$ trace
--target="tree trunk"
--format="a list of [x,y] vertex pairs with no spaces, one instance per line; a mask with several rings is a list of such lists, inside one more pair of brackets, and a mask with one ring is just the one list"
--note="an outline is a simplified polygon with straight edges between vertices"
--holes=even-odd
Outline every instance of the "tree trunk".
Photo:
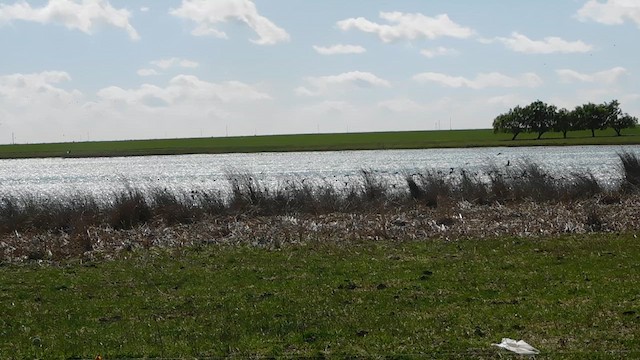
[[566,130],[561,132],[563,132],[563,138],[566,139],[567,137],[567,131]]
[[545,133],[543,132],[540,133],[539,131],[537,139],[540,140],[542,135]]
[[616,131],[617,136],[621,136],[621,129],[615,128],[614,127],[615,133]]
[[514,133],[514,134],[511,140],[515,140],[517,136],[519,133]]
[[595,129],[591,129],[592,135],[592,137],[595,137]]

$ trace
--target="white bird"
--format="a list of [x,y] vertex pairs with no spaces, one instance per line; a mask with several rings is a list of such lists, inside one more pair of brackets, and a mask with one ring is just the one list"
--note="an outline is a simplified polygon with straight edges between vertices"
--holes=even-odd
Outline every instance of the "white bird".
[[501,343],[497,344],[493,343],[492,346],[497,346],[522,355],[536,355],[540,353],[540,351],[524,341],[525,340],[518,340],[518,341],[508,338],[502,338]]

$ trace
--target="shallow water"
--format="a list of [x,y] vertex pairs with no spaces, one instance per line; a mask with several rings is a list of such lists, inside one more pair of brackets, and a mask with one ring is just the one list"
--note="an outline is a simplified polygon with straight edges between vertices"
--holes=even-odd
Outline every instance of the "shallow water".
[[623,150],[640,153],[640,146],[573,146],[569,147],[542,147],[445,149],[314,152],[195,155],[71,159],[61,158],[0,160],[0,192],[4,194],[49,194],[89,193],[99,196],[124,188],[128,184],[135,187],[163,187],[176,190],[187,191],[201,189],[212,189],[227,190],[227,173],[250,173],[267,185],[276,186],[288,179],[294,178],[328,182],[338,186],[354,179],[362,169],[373,170],[392,181],[401,183],[404,174],[424,171],[428,169],[438,170],[448,173],[463,169],[474,172],[480,172],[492,165],[500,167],[517,165],[527,159],[539,164],[552,173],[562,174],[591,172],[602,183],[609,184],[619,181],[621,175],[617,153]]

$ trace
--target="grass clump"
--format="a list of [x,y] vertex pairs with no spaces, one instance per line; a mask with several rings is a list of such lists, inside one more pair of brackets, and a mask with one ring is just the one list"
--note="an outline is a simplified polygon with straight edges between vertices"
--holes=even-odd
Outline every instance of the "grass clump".
[[160,218],[164,224],[171,226],[178,224],[187,224],[191,223],[200,217],[201,213],[201,208],[196,206],[196,200],[195,193],[188,194],[177,192],[164,188],[155,188],[150,190],[150,212],[153,212],[155,217]]
[[126,190],[115,194],[113,202],[109,210],[109,225],[115,229],[129,229],[140,224],[148,222],[152,217],[152,213],[151,208],[143,192],[139,189],[127,188]]
[[629,152],[625,152],[618,153],[618,154],[623,172],[623,185],[624,189],[633,191],[637,191],[640,187],[640,158],[636,154]]
[[438,198],[449,197],[453,192],[453,185],[449,179],[440,171],[429,170],[424,173],[412,174],[405,177],[409,189],[410,195],[415,200],[423,202],[428,207],[438,207]]

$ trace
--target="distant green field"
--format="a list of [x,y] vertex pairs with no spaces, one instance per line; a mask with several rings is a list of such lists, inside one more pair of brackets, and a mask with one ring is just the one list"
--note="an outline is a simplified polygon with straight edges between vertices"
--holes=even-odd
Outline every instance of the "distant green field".
[[263,152],[308,151],[395,149],[449,148],[510,146],[577,145],[615,145],[640,144],[640,129],[626,129],[619,138],[612,129],[596,132],[596,137],[592,138],[589,131],[572,132],[567,139],[563,139],[560,133],[546,133],[541,140],[535,140],[536,134],[522,134],[513,142],[510,134],[495,134],[489,129],[463,130],[354,133],[283,135],[233,137],[170,139],[88,142],[0,145],[0,158],[63,157],[129,156],[210,153],[238,153]]

